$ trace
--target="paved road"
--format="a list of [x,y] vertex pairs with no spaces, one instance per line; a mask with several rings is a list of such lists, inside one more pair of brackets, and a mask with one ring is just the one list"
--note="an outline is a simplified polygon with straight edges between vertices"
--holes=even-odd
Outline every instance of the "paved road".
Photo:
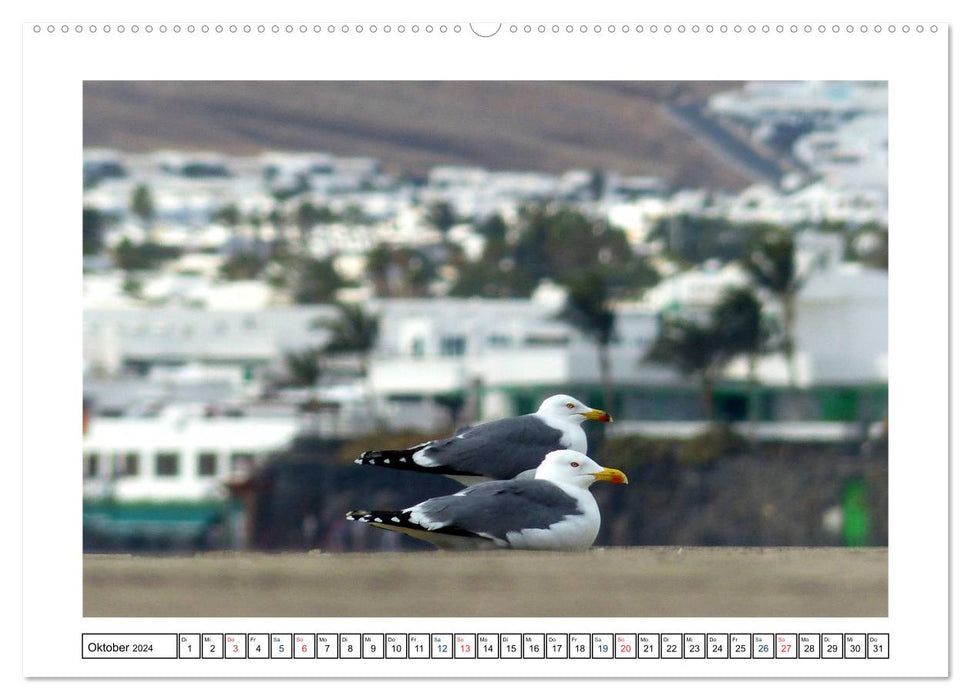
[[887,549],[785,548],[609,548],[576,553],[532,552],[309,554],[212,554],[184,557],[138,557],[126,555],[85,555],[84,560],[84,616],[384,617],[389,616],[451,617],[496,616],[500,617],[873,616],[887,615]]
[[708,144],[724,161],[737,169],[745,176],[777,185],[786,171],[780,164],[756,151],[747,143],[725,128],[714,119],[704,113],[704,102],[692,102],[667,105],[667,112],[692,131],[696,137]]

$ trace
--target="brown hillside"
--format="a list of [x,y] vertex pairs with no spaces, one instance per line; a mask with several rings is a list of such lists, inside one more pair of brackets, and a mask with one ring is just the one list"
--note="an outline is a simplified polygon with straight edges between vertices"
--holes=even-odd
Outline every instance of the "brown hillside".
[[474,164],[491,168],[532,169],[560,172],[574,168],[595,168],[660,175],[676,186],[743,187],[751,181],[669,116],[663,107],[673,101],[699,99],[712,93],[737,87],[736,83],[607,82],[589,83],[553,82],[86,82],[84,89],[84,146],[140,151],[164,148],[216,150],[240,155],[268,150],[319,150],[341,155],[365,155],[379,158],[390,172],[423,171],[436,164]]

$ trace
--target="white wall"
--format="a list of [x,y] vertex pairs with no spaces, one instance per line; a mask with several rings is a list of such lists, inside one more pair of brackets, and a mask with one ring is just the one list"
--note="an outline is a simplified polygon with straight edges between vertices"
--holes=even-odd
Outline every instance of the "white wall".
[[[96,454],[99,458],[99,477],[87,481],[86,492],[95,491],[110,478],[111,459],[114,454],[136,453],[139,459],[138,472],[135,476],[120,476],[111,480],[114,495],[123,500],[146,499],[196,499],[219,494],[220,482],[232,474],[231,454],[238,453],[261,455],[286,447],[300,429],[296,417],[266,418],[203,418],[171,415],[151,418],[117,418],[93,417],[83,441],[84,454]],[[160,453],[176,453],[179,457],[179,474],[172,476],[159,476],[155,474],[156,456]],[[205,452],[217,453],[217,471],[215,476],[198,476],[198,454]]]
[[844,264],[816,275],[809,281],[798,299],[795,335],[797,350],[806,358],[808,375],[804,380],[817,384],[861,382],[884,382],[888,380],[886,359],[888,354],[888,276],[885,271]]

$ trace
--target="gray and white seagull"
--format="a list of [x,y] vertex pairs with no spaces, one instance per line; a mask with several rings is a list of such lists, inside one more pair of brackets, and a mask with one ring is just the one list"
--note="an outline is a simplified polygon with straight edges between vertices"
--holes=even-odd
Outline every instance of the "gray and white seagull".
[[571,449],[583,453],[587,452],[587,437],[580,424],[587,420],[610,422],[614,420],[607,412],[589,407],[571,396],[560,394],[545,399],[535,413],[492,421],[461,429],[452,437],[427,442],[402,450],[376,450],[363,453],[356,463],[419,472],[445,475],[467,486],[488,481],[518,478],[532,478],[536,468],[549,452],[561,449]]
[[375,527],[403,533],[447,549],[487,549],[502,548],[544,550],[578,550],[588,548],[595,541],[601,522],[599,508],[588,488],[597,481],[626,484],[627,478],[622,471],[603,467],[582,453],[572,450],[559,450],[549,453],[536,470],[534,479],[494,481],[471,486],[453,495],[433,498],[406,509],[375,511],[356,510],[347,513],[347,519],[364,522]]

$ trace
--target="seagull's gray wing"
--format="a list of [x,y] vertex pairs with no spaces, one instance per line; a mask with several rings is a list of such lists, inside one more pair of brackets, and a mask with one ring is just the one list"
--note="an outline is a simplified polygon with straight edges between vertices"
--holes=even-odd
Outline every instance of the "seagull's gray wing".
[[582,514],[577,500],[549,481],[541,480],[518,480],[484,483],[470,487],[454,495],[430,499],[410,509],[409,516],[412,522],[420,522],[424,528],[438,533],[462,536],[476,535],[497,541],[508,542],[508,534],[530,529],[547,529],[571,515]]
[[550,426],[533,414],[487,422],[461,431],[453,437],[431,442],[415,456],[415,461],[440,467],[434,471],[452,472],[457,474],[480,475],[496,480],[512,479],[524,471],[534,469],[540,464],[549,452],[563,448],[563,432]]

